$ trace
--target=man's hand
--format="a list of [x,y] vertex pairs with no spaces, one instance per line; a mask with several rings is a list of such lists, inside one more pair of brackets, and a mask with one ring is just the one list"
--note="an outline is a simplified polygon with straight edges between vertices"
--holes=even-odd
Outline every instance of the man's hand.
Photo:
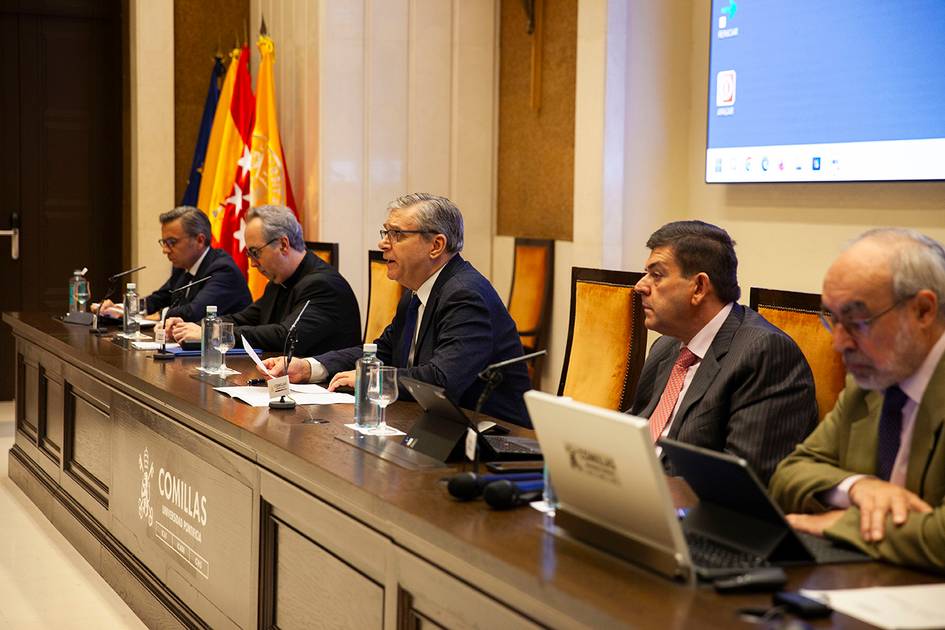
[[340,372],[336,373],[329,384],[328,389],[330,391],[334,391],[340,387],[355,387],[355,370],[349,370],[351,371]]
[[918,496],[902,487],[873,477],[864,477],[853,484],[849,491],[850,503],[859,507],[861,515],[861,535],[865,541],[879,542],[883,539],[885,532],[885,521],[891,511],[893,522],[898,526],[904,524],[910,511],[923,513],[932,511],[932,507]]
[[823,532],[837,522],[844,515],[845,510],[834,510],[818,514],[790,514],[786,515],[786,519],[792,528],[798,531],[822,537],[824,536]]
[[[289,368],[288,373],[290,382],[295,383],[308,383],[311,378],[311,365],[307,360],[299,358],[292,358],[289,364]],[[265,367],[273,377],[278,377],[286,373],[284,369],[285,363],[284,357],[274,357],[263,360],[262,362]],[[264,370],[257,365],[257,370],[264,374]]]
[[179,343],[185,340],[201,340],[201,329],[200,325],[194,323],[184,322],[180,317],[173,317],[166,320],[165,328],[169,336]]
[[119,318],[123,316],[123,309],[122,305],[116,305],[113,301],[106,299],[101,304],[93,303],[90,307],[91,312],[99,314],[104,316],[117,317]]

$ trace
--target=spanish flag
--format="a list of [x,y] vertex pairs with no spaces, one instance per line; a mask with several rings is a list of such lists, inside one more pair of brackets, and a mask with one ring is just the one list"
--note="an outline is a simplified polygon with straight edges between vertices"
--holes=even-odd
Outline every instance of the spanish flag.
[[[250,203],[252,207],[270,204],[288,206],[298,216],[281,143],[279,131],[273,71],[275,61],[274,44],[271,38],[261,34],[257,43],[260,53],[260,64],[257,79],[255,122],[252,134],[251,157],[251,175],[249,187]],[[264,290],[268,280],[252,267],[249,271],[249,286],[254,299],[258,299]]]

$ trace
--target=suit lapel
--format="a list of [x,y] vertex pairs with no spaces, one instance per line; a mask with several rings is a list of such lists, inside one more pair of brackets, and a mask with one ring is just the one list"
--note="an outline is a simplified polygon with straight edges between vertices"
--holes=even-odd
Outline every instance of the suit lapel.
[[646,407],[640,413],[640,417],[649,418],[655,410],[664,389],[668,381],[672,368],[679,353],[682,344],[677,339],[668,344],[665,357],[656,365],[656,376],[653,385],[652,394]]
[[856,445],[848,450],[845,466],[855,473],[874,474],[876,470],[878,441],[878,429],[883,400],[883,395],[878,392],[872,391],[867,393],[864,399],[867,409],[865,418],[854,421],[851,425],[850,430],[849,445]]
[[207,274],[208,270],[216,256],[216,250],[209,248],[200,265],[194,278],[196,280],[204,278]]
[[937,367],[926,389],[918,409],[911,440],[910,455],[907,470],[906,485],[908,489],[921,494],[923,490],[920,485],[937,440],[942,438],[941,434],[943,422],[945,418],[945,360],[941,360]]
[[465,262],[458,253],[444,266],[442,271],[437,278],[427,302],[424,306],[422,319],[419,324],[419,332],[417,337],[414,355],[414,365],[420,364],[421,349],[424,343],[435,314],[438,308],[438,304],[442,288],[445,284],[462,266]]
[[726,318],[712,342],[707,353],[700,363],[696,372],[673,420],[669,437],[675,438],[678,434],[687,417],[689,411],[706,393],[720,371],[722,359],[728,352],[735,334],[743,322],[745,312],[744,307],[738,304],[734,304],[732,310]]

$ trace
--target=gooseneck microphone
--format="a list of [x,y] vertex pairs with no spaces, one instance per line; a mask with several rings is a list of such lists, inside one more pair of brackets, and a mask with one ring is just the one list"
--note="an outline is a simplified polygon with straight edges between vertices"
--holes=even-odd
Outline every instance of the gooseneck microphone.
[[213,275],[209,275],[203,278],[195,280],[187,284],[172,290],[169,292],[173,295],[176,294],[185,295],[180,293],[196,285],[200,284],[209,280],[213,277]]
[[[308,307],[311,300],[307,300],[303,306],[295,320],[288,330],[284,347],[284,372],[287,378],[296,340],[296,328],[302,316]],[[274,399],[269,402],[269,407],[273,409],[291,409],[296,406],[296,402],[292,398],[282,394],[278,400]]]
[[108,282],[114,282],[122,277],[141,270],[146,268],[146,265],[142,265],[137,267],[126,270],[113,275],[108,278]]
[[501,480],[516,482],[541,480],[543,476],[542,472],[529,473],[489,474],[480,476],[470,472],[463,472],[448,478],[447,491],[454,497],[461,500],[470,500],[480,496],[485,488],[490,484]]
[[[117,273],[108,278],[108,288],[100,303],[103,303],[108,300],[113,296],[118,285],[117,280],[123,277],[146,268],[146,264]],[[98,326],[98,316],[101,314],[97,312],[91,328],[90,333],[97,335],[103,335],[108,333],[108,329]]]
[[544,487],[544,480],[517,482],[501,480],[487,485],[483,492],[484,501],[491,507],[497,509],[507,509],[520,506],[541,498]]
[[[547,354],[547,350],[543,349],[538,351],[498,362],[487,366],[477,375],[480,379],[488,382],[494,377],[493,374],[501,374],[500,369],[517,363],[527,361],[533,358]],[[500,377],[499,382],[502,382]]]

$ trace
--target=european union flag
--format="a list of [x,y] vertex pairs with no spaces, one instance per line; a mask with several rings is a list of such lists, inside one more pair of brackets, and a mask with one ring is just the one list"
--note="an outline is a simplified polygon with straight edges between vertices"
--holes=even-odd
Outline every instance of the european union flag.
[[[221,57],[217,56],[211,74],[209,86],[196,144],[191,168],[187,186],[181,201],[181,205],[196,206],[198,199],[204,162],[215,113],[220,94],[220,78],[224,72],[224,67]],[[210,210],[206,208],[202,208],[206,213]]]

